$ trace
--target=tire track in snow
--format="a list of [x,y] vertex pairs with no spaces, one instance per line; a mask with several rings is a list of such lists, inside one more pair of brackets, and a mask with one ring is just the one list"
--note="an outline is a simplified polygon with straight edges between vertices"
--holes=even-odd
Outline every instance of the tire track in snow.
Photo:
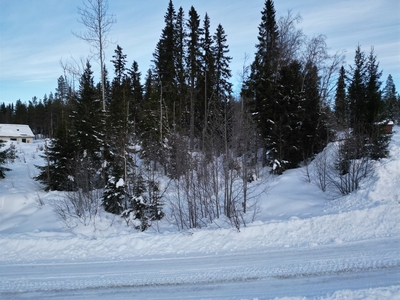
[[[339,276],[344,273],[365,273],[382,270],[393,270],[400,274],[400,259],[398,251],[393,242],[384,249],[365,251],[359,249],[360,245],[356,245],[356,249],[349,247],[326,249],[311,249],[302,253],[294,251],[272,253],[250,253],[246,256],[234,254],[223,255],[190,257],[161,260],[156,259],[140,260],[125,262],[115,262],[47,264],[4,265],[0,277],[0,293],[4,295],[15,293],[74,290],[108,288],[129,288],[193,285],[279,279],[284,280],[306,277]],[[339,255],[332,253],[343,250]],[[363,246],[372,247],[371,243]]]

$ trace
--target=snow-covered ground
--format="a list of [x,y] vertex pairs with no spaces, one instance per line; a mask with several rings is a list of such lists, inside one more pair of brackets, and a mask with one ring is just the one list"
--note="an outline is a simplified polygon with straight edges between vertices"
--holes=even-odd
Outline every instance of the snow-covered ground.
[[260,213],[254,222],[238,230],[224,225],[223,221],[203,229],[180,232],[163,221],[143,233],[126,226],[122,220],[103,213],[94,226],[78,226],[72,229],[65,228],[53,209],[53,203],[61,198],[63,194],[55,192],[45,193],[32,178],[38,172],[34,165],[42,165],[41,148],[42,140],[31,144],[17,144],[18,158],[8,166],[13,170],[6,174],[6,179],[0,180],[0,299],[239,299],[400,299],[400,127],[395,127],[390,149],[390,157],[375,163],[375,175],[361,183],[361,189],[345,197],[334,199],[320,191],[316,186],[305,181],[303,169],[291,170],[264,183],[266,192],[260,195]]

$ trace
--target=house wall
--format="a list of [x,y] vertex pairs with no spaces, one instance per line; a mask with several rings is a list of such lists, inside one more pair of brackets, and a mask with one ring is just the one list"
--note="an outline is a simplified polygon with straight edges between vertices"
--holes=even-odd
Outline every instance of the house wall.
[[13,141],[27,143],[33,143],[33,138],[29,137],[1,137],[0,135],[0,140],[7,141],[11,141],[9,140]]

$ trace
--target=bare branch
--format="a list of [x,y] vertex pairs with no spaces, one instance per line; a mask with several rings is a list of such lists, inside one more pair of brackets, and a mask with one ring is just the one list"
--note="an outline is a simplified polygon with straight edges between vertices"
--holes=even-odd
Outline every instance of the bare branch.
[[81,18],[77,21],[86,27],[87,31],[82,33],[72,33],[77,37],[85,41],[93,47],[96,58],[99,62],[101,69],[102,99],[103,103],[103,110],[105,110],[105,86],[104,69],[105,53],[104,51],[111,42],[108,38],[108,34],[110,31],[113,24],[116,23],[116,19],[114,15],[107,13],[108,9],[108,0],[84,0],[83,4],[83,8],[78,8],[78,13]]

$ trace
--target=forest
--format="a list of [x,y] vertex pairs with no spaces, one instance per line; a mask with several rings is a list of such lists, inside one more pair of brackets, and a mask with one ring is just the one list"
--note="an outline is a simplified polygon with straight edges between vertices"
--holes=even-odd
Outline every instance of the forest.
[[[28,124],[37,138],[46,140],[43,151],[44,165],[37,166],[41,173],[35,178],[46,191],[65,191],[65,199],[57,205],[57,213],[64,219],[74,216],[90,220],[101,209],[122,217],[128,225],[143,231],[165,216],[163,208],[168,190],[171,218],[179,229],[199,228],[224,215],[238,229],[257,213],[256,195],[252,194],[252,186],[268,175],[278,176],[287,170],[306,165],[314,165],[306,176],[324,191],[335,189],[341,195],[357,190],[360,179],[370,174],[371,162],[387,156],[390,133],[384,127],[391,122],[400,124],[400,98],[390,74],[383,85],[377,56],[372,47],[366,53],[359,44],[355,49],[353,65],[344,66],[344,52],[330,53],[324,34],[308,37],[297,27],[300,17],[289,12],[278,18],[272,0],[267,0],[262,8],[254,60],[243,66],[240,95],[233,95],[227,34],[220,23],[215,30],[211,29],[209,15],[201,17],[193,6],[186,13],[182,7],[176,9],[170,0],[164,18],[165,24],[153,54],[152,65],[143,76],[136,61],[129,61],[121,45],[117,45],[111,60],[114,69],[107,70],[103,49],[107,43],[107,34],[114,20],[107,12],[107,0],[86,0],[84,7],[78,11],[88,32],[77,37],[88,41],[98,53],[95,58],[101,66],[100,82],[95,82],[91,59],[76,65],[64,65],[55,90],[41,99],[34,97],[27,103],[18,100],[15,104],[0,104],[0,124]],[[2,166],[12,151],[2,148],[0,154],[0,175],[7,176],[6,168]],[[97,32],[89,25],[98,12],[104,10]],[[336,157],[332,165],[327,155]]]

